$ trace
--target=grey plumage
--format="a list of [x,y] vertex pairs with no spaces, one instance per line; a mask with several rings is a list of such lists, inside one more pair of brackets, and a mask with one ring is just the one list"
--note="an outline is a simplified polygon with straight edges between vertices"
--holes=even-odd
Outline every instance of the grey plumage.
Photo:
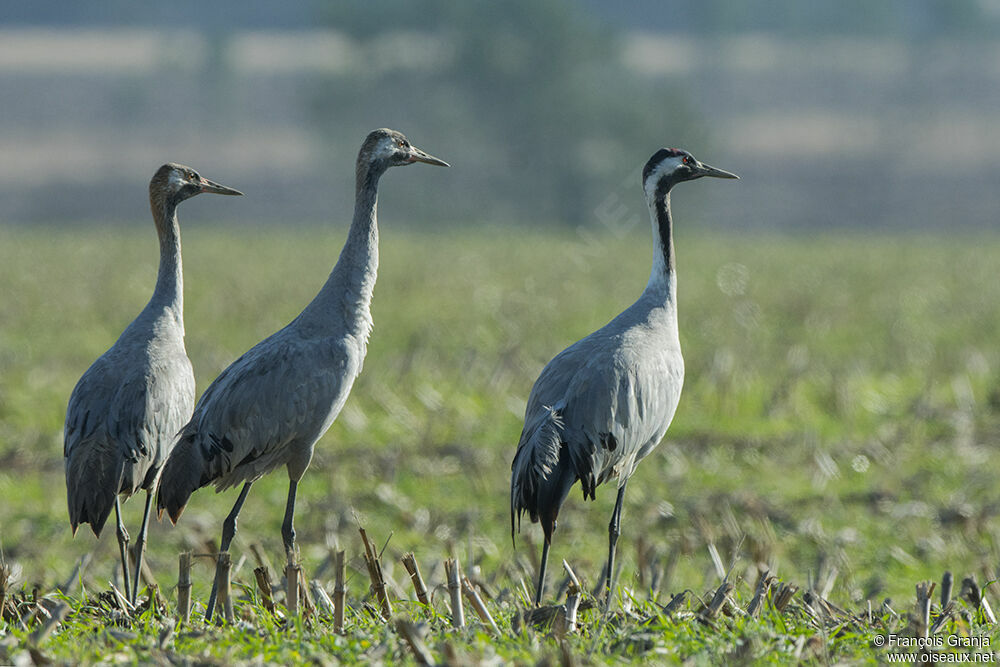
[[[150,301],[109,350],[96,360],[79,380],[69,399],[64,431],[64,452],[69,516],[74,534],[81,523],[89,523],[95,535],[99,537],[113,506],[118,514],[118,533],[125,575],[125,591],[129,594],[128,569],[125,551],[128,536],[120,516],[119,496],[129,497],[141,489],[147,490],[147,505],[137,549],[137,582],[151,495],[160,469],[179,431],[192,412],[195,392],[193,371],[184,347],[183,288],[180,236],[176,207],[183,200],[201,192],[240,194],[203,178],[188,167],[166,163],[156,173],[150,183],[150,204],[160,243],[160,263],[156,285]],[[134,602],[137,583],[130,596]]]
[[535,603],[541,599],[548,551],[560,507],[578,479],[581,483],[584,498],[594,499],[596,487],[615,478],[618,483],[618,498],[609,530],[609,552],[606,582],[610,585],[624,490],[638,463],[653,450],[665,435],[678,405],[684,376],[684,365],[679,342],[676,299],[676,278],[669,199],[670,190],[676,183],[706,176],[737,178],[732,174],[701,164],[688,153],[675,149],[662,149],[652,156],[643,170],[643,184],[652,222],[654,242],[653,268],[647,286],[637,301],[606,325],[563,351],[548,363],[533,386],[526,408],[523,430],[512,465],[511,498],[512,532],[523,513],[542,525],[544,542]]
[[[296,484],[309,465],[316,441],[326,432],[342,408],[356,377],[360,374],[372,325],[370,305],[378,267],[377,188],[379,179],[389,167],[419,162],[447,166],[444,162],[413,147],[402,134],[385,128],[371,132],[361,146],[356,165],[356,206],[347,241],[330,276],[313,301],[290,324],[252,348],[222,372],[203,395],[163,469],[157,508],[166,510],[174,522],[179,518],[192,492],[211,483],[219,491],[244,482],[243,490],[224,526],[221,551],[227,551],[236,529],[236,519],[251,484],[268,472],[284,464],[291,480],[282,533],[285,550],[294,550],[294,530],[292,522]],[[211,617],[215,601],[214,589],[206,616]]]

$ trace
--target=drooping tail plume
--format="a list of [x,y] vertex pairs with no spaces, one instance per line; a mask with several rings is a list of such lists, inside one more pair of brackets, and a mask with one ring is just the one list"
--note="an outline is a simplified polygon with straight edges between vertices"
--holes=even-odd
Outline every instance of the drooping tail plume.
[[160,477],[157,495],[157,511],[160,516],[165,509],[172,523],[176,524],[184,510],[189,498],[194,491],[204,486],[205,460],[201,449],[192,437],[184,434],[171,452],[164,466]]

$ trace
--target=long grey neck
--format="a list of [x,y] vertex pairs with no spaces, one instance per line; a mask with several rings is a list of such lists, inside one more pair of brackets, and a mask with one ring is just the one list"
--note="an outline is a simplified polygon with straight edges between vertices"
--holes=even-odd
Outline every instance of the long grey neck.
[[325,284],[313,301],[300,316],[303,324],[312,323],[327,327],[334,323],[342,323],[344,332],[366,338],[371,328],[370,305],[377,276],[378,261],[377,189],[381,172],[359,168],[357,182],[355,210],[347,239],[337,262]]
[[646,197],[650,212],[654,245],[652,269],[645,293],[664,300],[664,303],[676,304],[676,278],[669,190],[658,189]]
[[180,232],[175,204],[167,203],[160,207],[154,208],[153,212],[159,237],[160,253],[159,269],[156,284],[148,308],[157,310],[169,309],[183,329],[183,277]]

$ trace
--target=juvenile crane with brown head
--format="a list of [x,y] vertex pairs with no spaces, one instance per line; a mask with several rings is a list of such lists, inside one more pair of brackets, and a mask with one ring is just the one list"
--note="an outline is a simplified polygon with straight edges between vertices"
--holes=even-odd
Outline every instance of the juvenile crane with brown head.
[[[64,453],[69,515],[74,535],[79,525],[88,522],[98,538],[113,506],[116,512],[118,537],[126,596],[134,603],[137,594],[151,502],[156,479],[180,429],[192,413],[195,395],[194,376],[184,347],[183,288],[180,233],[176,209],[181,202],[202,192],[238,196],[240,192],[205,179],[191,168],[172,163],[161,166],[150,182],[149,196],[160,247],[160,260],[157,281],[150,301],[109,350],[96,360],[79,380],[69,400],[64,430]],[[141,489],[147,490],[147,499],[136,549],[135,578],[130,587],[127,548],[129,538],[121,516],[120,497],[128,498]]]

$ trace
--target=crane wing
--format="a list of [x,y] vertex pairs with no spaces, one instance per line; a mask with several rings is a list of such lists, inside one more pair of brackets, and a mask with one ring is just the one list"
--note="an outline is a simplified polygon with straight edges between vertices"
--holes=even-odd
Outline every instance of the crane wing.
[[194,403],[194,379],[190,363],[184,354],[167,356],[162,363],[151,365],[145,354],[132,359],[113,348],[95,362],[80,379],[70,397],[64,429],[64,451],[67,494],[72,526],[87,522],[99,534],[118,493],[132,494],[140,488],[150,488],[159,467],[176,438],[178,431],[190,416]]
[[354,380],[360,371],[361,359],[341,340],[300,338],[294,329],[285,329],[257,345],[224,370],[203,395],[182,437],[197,442],[204,462],[201,485],[215,481],[220,490],[246,479],[255,479],[295,455],[288,447],[310,448],[329,427],[345,402]]
[[641,344],[619,334],[605,335],[599,331],[569,347],[550,361],[534,385],[526,409],[525,425],[515,458],[515,477],[519,467],[536,478],[535,484],[541,484],[557,466],[564,447],[577,477],[582,481],[585,495],[592,497],[596,486],[613,476],[629,477],[635,465],[664,435],[676,409],[683,380],[683,363],[679,351],[666,348],[661,350],[637,349]]
[[78,381],[69,399],[64,427],[64,457],[68,458],[82,447],[82,443],[91,441],[98,437],[106,438],[107,415],[111,404],[114,400],[119,384],[119,379],[113,371],[113,365],[108,363],[105,355],[94,362]]
[[69,458],[87,443],[115,451],[122,461],[145,468],[142,464],[161,463],[181,427],[190,417],[194,404],[194,379],[190,361],[182,354],[152,365],[146,358],[130,360],[107,354],[99,358],[79,380],[70,398],[64,430],[64,457]]

